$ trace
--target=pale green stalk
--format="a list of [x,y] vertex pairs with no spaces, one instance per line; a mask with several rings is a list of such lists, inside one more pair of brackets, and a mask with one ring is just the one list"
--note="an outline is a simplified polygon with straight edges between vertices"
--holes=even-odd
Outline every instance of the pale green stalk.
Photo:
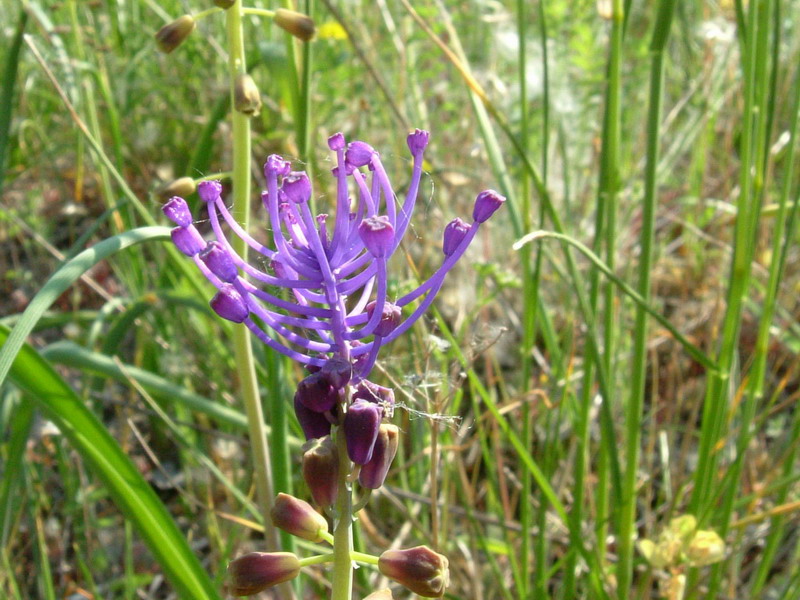
[[339,459],[339,479],[338,492],[335,509],[335,518],[332,585],[331,600],[351,600],[352,596],[353,578],[351,554],[353,550],[352,489],[348,479],[352,464],[347,453],[346,440],[342,429],[337,427],[336,436],[336,443]]
[[[648,315],[642,305],[637,305],[636,311],[630,393],[628,404],[626,408],[625,443],[627,451],[619,518],[619,538],[618,543],[619,565],[617,572],[619,598],[630,598],[633,567],[636,513],[637,476],[639,463],[647,361]],[[649,103],[647,127],[647,152],[642,210],[642,226],[640,240],[639,276],[637,290],[644,302],[649,304],[650,300],[654,240],[657,186],[657,172],[661,134],[660,128],[663,99],[664,65],[664,51],[669,34],[675,4],[674,0],[661,0],[650,46],[651,57]]]
[[723,322],[717,370],[710,374],[704,406],[697,468],[689,510],[696,515],[702,525],[710,515],[710,501],[714,494],[713,482],[717,474],[718,453],[716,449],[728,412],[728,402],[736,381],[737,368],[736,361],[744,300],[750,284],[752,262],[760,217],[760,203],[764,181],[763,156],[766,132],[764,111],[764,96],[758,89],[768,89],[765,68],[767,52],[767,19],[764,14],[767,3],[763,1],[750,3],[746,33],[746,40],[743,45],[744,96],[745,102],[742,123],[740,177],[732,260],[725,317]]
[[[277,537],[269,516],[273,496],[269,454],[261,400],[258,388],[249,330],[245,326],[233,327],[234,352],[242,397],[245,405],[254,470],[257,499],[263,517],[267,546],[277,547]],[[233,129],[233,213],[243,228],[248,230],[250,209],[250,171],[251,139],[249,117],[233,109],[232,113]],[[231,105],[233,106],[233,89],[236,76],[247,71],[244,49],[241,0],[237,0],[225,13],[228,41]],[[231,242],[236,252],[246,259],[248,247],[244,241],[236,236]]]

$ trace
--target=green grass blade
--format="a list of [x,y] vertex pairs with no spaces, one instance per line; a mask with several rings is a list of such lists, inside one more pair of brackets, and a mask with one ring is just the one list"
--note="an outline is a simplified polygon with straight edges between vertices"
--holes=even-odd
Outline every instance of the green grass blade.
[[59,268],[42,287],[27,307],[17,324],[0,349],[0,385],[3,383],[18,353],[39,319],[60,295],[65,291],[85,272],[100,261],[130,246],[147,241],[161,241],[169,239],[169,228],[154,226],[135,229],[109,238],[82,252]]
[[7,54],[3,74],[3,85],[0,89],[0,189],[1,191],[5,173],[5,162],[6,150],[8,145],[15,85],[24,30],[27,20],[27,11],[21,9],[17,28]]
[[[80,454],[95,475],[101,480],[124,515],[133,523],[181,597],[190,600],[219,599],[210,579],[190,548],[185,538],[153,490],[96,416],[87,409],[78,396],[40,355],[29,345],[22,343],[13,356],[13,362],[8,371],[15,384],[36,400],[39,406]],[[0,337],[6,351],[12,337],[7,328],[1,328]]]

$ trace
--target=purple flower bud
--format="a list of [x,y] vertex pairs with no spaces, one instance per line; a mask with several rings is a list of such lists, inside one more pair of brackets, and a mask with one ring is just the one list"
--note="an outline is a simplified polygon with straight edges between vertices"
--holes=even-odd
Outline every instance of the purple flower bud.
[[242,556],[228,564],[229,592],[235,596],[247,596],[256,594],[272,586],[291,580],[299,574],[301,567],[299,560],[293,553],[280,552],[268,553],[253,552]]
[[395,397],[392,389],[378,385],[366,379],[359,383],[353,395],[353,400],[363,400],[381,405],[385,412],[391,411],[395,403]]
[[171,230],[171,238],[176,247],[183,253],[188,256],[194,256],[203,250],[207,244],[194,226],[190,224],[189,226],[183,227],[177,227]]
[[264,166],[264,173],[267,178],[269,178],[270,173],[274,173],[279,176],[287,176],[291,170],[291,164],[278,155],[273,154],[268,157]]
[[[347,162],[345,165],[345,175],[350,176],[355,171],[355,167]],[[335,177],[339,177],[339,166],[331,168],[331,172]]]
[[363,219],[357,231],[365,247],[374,257],[379,258],[387,256],[391,251],[394,239],[394,230],[387,216],[374,216]]
[[376,404],[362,400],[356,400],[350,406],[344,420],[343,426],[349,458],[355,463],[361,465],[368,463],[372,456],[382,417],[382,408]]
[[273,525],[295,536],[314,542],[321,542],[324,534],[328,532],[328,524],[325,518],[314,510],[309,503],[284,493],[279,493],[270,512]]
[[378,489],[383,485],[392,462],[397,452],[399,443],[399,428],[393,424],[381,423],[370,461],[361,467],[359,474],[359,482],[362,487],[369,489]]
[[328,138],[328,146],[331,151],[337,151],[341,150],[345,148],[345,139],[343,133],[337,132]]
[[361,167],[366,165],[370,162],[372,157],[375,153],[375,150],[369,145],[361,141],[354,141],[348,145],[345,157],[346,162],[355,167]]
[[[385,302],[383,308],[381,320],[375,329],[373,333],[382,337],[385,337],[392,333],[400,323],[402,319],[402,312],[400,307],[390,302]],[[369,318],[371,318],[376,307],[376,302],[372,301],[365,307]]]
[[302,471],[304,479],[315,502],[324,509],[328,508],[335,503],[338,491],[338,474],[339,466],[338,453],[330,435],[308,441],[303,447]]
[[337,403],[339,399],[339,395],[338,390],[331,385],[326,377],[323,376],[322,371],[308,376],[299,383],[294,398],[307,408],[318,413],[323,413],[332,409]]
[[[361,354],[354,357],[352,362],[353,366],[353,371],[358,373],[362,371],[365,364],[368,358],[368,354]],[[353,349],[363,345],[363,342],[354,339],[351,343],[351,349]]]
[[323,437],[330,434],[331,424],[323,413],[313,411],[307,408],[298,400],[297,395],[295,395],[294,402],[295,413],[299,423],[307,440]]
[[449,583],[449,562],[446,557],[435,552],[426,546],[417,547],[403,550],[387,550],[379,558],[378,567],[382,574],[421,596],[435,598],[443,596],[445,590]]
[[321,375],[330,385],[336,389],[343,389],[350,381],[353,372],[352,365],[349,361],[342,358],[334,356],[323,365],[320,371]]
[[205,264],[214,275],[224,282],[231,283],[238,277],[238,271],[229,253],[221,243],[217,241],[211,241],[199,255],[200,260]]
[[443,237],[443,252],[445,256],[449,256],[453,254],[464,238],[469,230],[470,226],[460,218],[456,218],[445,227]]
[[226,283],[210,301],[211,308],[221,317],[236,323],[242,323],[249,315],[249,309],[245,301],[236,289],[231,285]]
[[482,223],[488,220],[494,213],[498,209],[499,209],[507,199],[493,190],[486,190],[478,194],[475,203],[473,213],[473,218],[477,223]]
[[407,142],[409,149],[414,156],[424,151],[428,144],[430,135],[428,131],[417,129],[415,131],[409,134],[407,138]]
[[283,191],[288,199],[298,204],[306,202],[309,200],[312,191],[311,184],[307,175],[305,172],[290,172],[283,180]]
[[214,202],[221,197],[222,189],[221,181],[203,181],[198,184],[197,189],[198,195],[203,202],[208,203]]
[[172,221],[177,225],[181,227],[187,227],[192,224],[193,221],[191,211],[188,205],[184,199],[178,196],[173,196],[169,201],[162,206],[162,211],[166,217]]

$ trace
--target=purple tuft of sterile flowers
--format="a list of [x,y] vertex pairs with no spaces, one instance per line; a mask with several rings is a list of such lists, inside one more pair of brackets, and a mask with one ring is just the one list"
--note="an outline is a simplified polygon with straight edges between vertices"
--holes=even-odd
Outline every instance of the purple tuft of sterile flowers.
[[[429,140],[428,132],[416,129],[407,139],[413,162],[411,181],[404,199],[397,198],[377,151],[361,140],[347,144],[342,133],[334,134],[327,143],[336,156],[336,167],[331,170],[337,182],[336,215],[312,214],[309,201],[314,193],[307,173],[293,170],[289,162],[276,155],[269,156],[264,167],[267,189],[260,195],[269,218],[272,241],[271,248],[257,241],[235,221],[223,200],[220,182],[202,181],[196,188],[207,209],[215,240],[206,242],[193,225],[190,209],[182,198],[174,197],[163,207],[164,214],[178,226],[171,233],[178,250],[191,257],[203,274],[218,289],[210,305],[219,316],[248,327],[265,345],[305,365],[311,374],[300,383],[294,401],[296,413],[307,438],[327,436],[332,424],[343,424],[351,460],[363,466],[370,462],[382,419],[392,414],[393,394],[367,380],[382,347],[398,338],[427,311],[442,285],[446,275],[467,249],[480,227],[506,200],[491,189],[477,195],[471,224],[456,217],[443,231],[443,262],[427,281],[403,297],[390,299],[387,289],[387,264],[409,228],[422,176],[423,154]],[[227,238],[232,234],[242,239],[259,258],[247,262],[236,252]]]

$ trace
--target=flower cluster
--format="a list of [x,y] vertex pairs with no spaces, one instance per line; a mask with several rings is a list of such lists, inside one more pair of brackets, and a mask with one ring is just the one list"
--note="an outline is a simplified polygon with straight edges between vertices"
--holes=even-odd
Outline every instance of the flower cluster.
[[[340,132],[328,139],[329,148],[336,154],[336,216],[311,212],[312,185],[306,172],[292,170],[291,164],[277,155],[268,156],[264,169],[267,190],[260,195],[270,221],[272,242],[270,248],[255,239],[237,223],[223,201],[221,183],[207,180],[197,185],[198,196],[206,204],[214,241],[206,241],[195,227],[189,207],[183,198],[171,197],[162,210],[177,226],[171,231],[174,244],[192,260],[218,291],[209,304],[219,316],[249,328],[265,345],[305,365],[310,374],[298,384],[293,406],[308,443],[304,449],[303,472],[315,502],[327,511],[336,500],[341,468],[350,471],[351,465],[341,465],[331,437],[332,426],[343,432],[349,459],[356,465],[352,475],[366,491],[381,488],[398,447],[399,428],[383,421],[393,415],[394,391],[368,380],[381,348],[407,331],[429,308],[448,273],[467,249],[479,229],[506,200],[491,189],[477,195],[470,224],[456,217],[443,231],[442,264],[424,283],[396,300],[388,296],[387,264],[409,228],[419,190],[429,132],[416,130],[406,138],[414,163],[405,199],[399,200],[377,152],[362,140],[348,143]],[[315,537],[321,528],[309,505],[282,499],[277,525],[297,535]],[[446,584],[447,559],[434,553],[438,566],[414,589],[441,592]],[[250,262],[239,255],[227,238],[235,234],[258,255]],[[402,581],[404,553],[383,561],[395,580]],[[414,549],[407,562],[420,562],[425,551]],[[284,556],[274,564],[286,564]],[[252,589],[249,583],[240,589]]]

